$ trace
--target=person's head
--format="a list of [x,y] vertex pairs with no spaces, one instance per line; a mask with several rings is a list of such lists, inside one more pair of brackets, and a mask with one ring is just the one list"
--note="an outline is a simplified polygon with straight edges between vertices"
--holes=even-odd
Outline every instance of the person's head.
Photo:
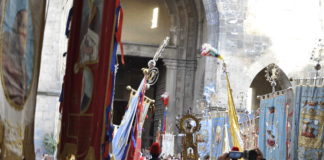
[[207,154],[205,157],[204,155],[204,160],[209,160],[210,158],[209,154],[208,156]]
[[13,29],[15,33],[16,35],[17,33],[18,38],[18,42],[20,47],[19,49],[21,53],[24,53],[26,49],[27,36],[28,20],[28,14],[26,10],[24,9],[19,11],[18,11],[16,15],[15,22],[14,27],[13,25]]
[[156,158],[159,157],[159,156],[161,152],[160,144],[156,142],[155,142],[151,145],[150,150],[150,152],[152,156],[152,157]]

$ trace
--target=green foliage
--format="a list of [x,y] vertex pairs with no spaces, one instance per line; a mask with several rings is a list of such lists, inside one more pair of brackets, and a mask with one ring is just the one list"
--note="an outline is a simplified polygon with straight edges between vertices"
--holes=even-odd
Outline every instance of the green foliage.
[[51,132],[50,134],[49,133],[45,134],[45,135],[43,139],[43,145],[47,154],[54,155],[54,153],[56,149],[56,142],[53,134]]

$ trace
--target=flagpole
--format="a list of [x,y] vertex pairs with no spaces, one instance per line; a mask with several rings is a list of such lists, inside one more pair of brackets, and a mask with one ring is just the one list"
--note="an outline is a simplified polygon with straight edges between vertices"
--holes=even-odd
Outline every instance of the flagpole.
[[[153,59],[148,62],[148,68],[142,68],[143,74],[144,72],[144,77],[146,80],[146,86],[148,90],[149,88],[149,87],[153,85],[157,82],[159,75],[159,71],[157,67],[156,68],[156,64],[159,58],[161,57],[162,53],[167,45],[168,45],[170,37],[166,37],[165,39],[159,47],[154,56]],[[141,142],[141,138],[139,137],[135,137],[137,138],[136,142],[137,141],[134,155],[134,159],[138,159],[140,158]],[[141,113],[143,109],[143,105],[142,104],[139,108],[138,113],[138,119],[140,117],[142,113]],[[142,132],[137,130],[141,128],[140,124],[141,125],[138,121],[134,123],[136,124],[135,125],[137,132]],[[145,90],[143,94],[142,96],[145,96]],[[144,98],[143,99],[144,101]]]
[[230,127],[230,130],[232,138],[233,146],[234,146],[238,147],[242,152],[244,149],[240,142],[242,142],[240,135],[240,127],[238,121],[237,113],[236,111],[231,88],[228,75],[226,64],[223,59],[223,70],[226,76],[227,85],[228,103],[228,115]]

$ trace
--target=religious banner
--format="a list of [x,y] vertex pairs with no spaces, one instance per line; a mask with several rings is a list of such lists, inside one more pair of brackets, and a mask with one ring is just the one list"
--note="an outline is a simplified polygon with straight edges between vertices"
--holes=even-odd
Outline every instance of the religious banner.
[[201,127],[201,128],[196,136],[197,136],[196,140],[197,138],[198,153],[200,157],[200,158],[204,158],[205,156],[210,154],[210,145],[209,134],[211,131],[211,121],[207,119],[208,120],[204,120],[200,121]]
[[[228,140],[228,136],[230,135],[226,135],[225,131],[229,125],[228,126],[228,121],[227,116],[223,117],[222,115],[222,117],[218,117],[211,119],[211,132],[209,133],[210,137],[210,155],[211,159],[218,159],[216,158],[223,154],[224,149],[226,142],[225,144],[225,140]],[[229,134],[229,132],[226,133]],[[229,144],[228,142],[227,144]]]
[[294,112],[293,97],[293,92],[292,90],[288,90],[287,94],[286,92],[287,98],[286,109],[285,113],[286,111],[286,155],[287,159],[292,159],[292,154],[293,154],[292,150],[293,150],[292,146],[293,140],[293,120]]
[[166,133],[162,135],[162,140],[163,138],[162,145],[162,150],[161,155],[174,155],[174,135],[169,133]]
[[[76,159],[81,160],[85,159],[90,160],[94,160],[103,159],[103,146],[104,136],[106,128],[106,124],[110,124],[109,119],[109,111],[111,107],[112,94],[113,86],[112,88],[114,74],[111,74],[111,61],[116,57],[112,57],[115,31],[115,19],[116,1],[92,0],[74,1],[73,8],[73,13],[67,58],[66,74],[64,79],[63,100],[61,104],[62,112],[62,119],[60,143],[58,150],[58,159],[64,159],[73,155]],[[105,151],[110,148],[104,148]]]
[[288,101],[287,94],[288,91],[283,92],[281,91],[279,92],[271,93],[263,98],[260,103],[260,107],[259,134],[259,147],[263,154],[266,159],[287,159],[287,146],[286,148],[287,140],[287,133],[286,129],[287,121],[286,113]]
[[24,159],[31,160],[35,160],[34,145],[34,119],[37,88],[38,83],[39,71],[45,20],[44,21],[46,0],[42,1],[36,0],[2,0],[0,3],[0,42],[0,98],[0,144],[1,152],[0,159],[7,160],[19,160]]
[[[136,140],[135,153],[132,152],[130,155],[128,152],[129,157],[133,157],[131,155],[131,154],[135,154],[134,155],[133,159],[139,159],[141,154],[142,144],[142,135],[144,122],[146,118],[149,107],[152,103],[155,103],[151,100],[150,100],[144,96],[145,94],[146,87],[144,87],[141,92],[141,98],[142,98],[139,102],[137,112],[135,126],[136,124],[135,136]],[[127,158],[129,159],[131,158]]]
[[257,144],[257,135],[255,123],[256,119],[255,114],[249,113],[240,113],[239,116],[239,121],[241,132],[242,138],[244,145],[244,149],[246,150],[250,150],[258,147]]
[[[136,139],[134,131],[135,127],[134,126],[134,122],[135,116],[137,112],[138,105],[144,95],[141,95],[143,88],[145,84],[143,83],[147,80],[143,79],[136,93],[131,93],[130,100],[129,98],[128,108],[118,129],[116,133],[112,142],[113,154],[113,156],[117,159],[123,160],[127,157],[127,152],[130,146],[130,139],[132,139],[132,144],[136,144]],[[131,138],[129,137],[132,136]]]
[[320,159],[324,159],[324,141],[323,137],[324,127],[324,87],[318,87],[303,85],[305,86],[297,86],[295,92],[296,90],[295,103],[294,130],[296,139],[294,139],[294,142],[297,143],[294,153],[298,153],[298,155],[294,157],[301,160]]

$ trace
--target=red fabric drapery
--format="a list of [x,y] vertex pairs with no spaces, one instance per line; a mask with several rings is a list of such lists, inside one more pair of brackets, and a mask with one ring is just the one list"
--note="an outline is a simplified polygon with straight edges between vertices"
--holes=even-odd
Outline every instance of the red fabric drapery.
[[71,154],[75,155],[78,160],[86,159],[92,159],[97,160],[102,158],[102,145],[105,116],[110,116],[105,114],[105,110],[109,103],[112,95],[110,91],[112,88],[111,83],[113,74],[110,73],[111,56],[113,51],[113,47],[115,32],[115,13],[116,1],[112,0],[108,1],[104,0],[93,0],[97,3],[91,3],[91,1],[85,1],[75,0],[73,6],[74,13],[72,21],[67,58],[66,73],[64,80],[64,86],[63,90],[64,96],[62,104],[62,122],[60,142],[58,153],[60,158],[63,159]]

